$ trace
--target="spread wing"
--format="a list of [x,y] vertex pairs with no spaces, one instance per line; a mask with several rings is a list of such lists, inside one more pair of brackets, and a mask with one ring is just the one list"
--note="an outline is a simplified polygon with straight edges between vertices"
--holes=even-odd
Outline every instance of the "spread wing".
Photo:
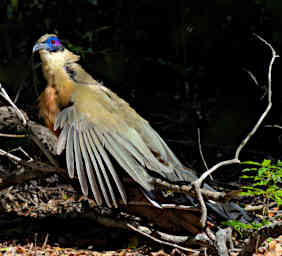
[[157,133],[152,129],[148,122],[143,119],[124,101],[109,90],[101,86],[98,87],[80,86],[79,90],[75,91],[72,96],[73,106],[67,108],[60,112],[56,120],[54,129],[61,128],[62,130],[58,140],[57,153],[59,154],[66,148],[67,169],[70,177],[73,177],[76,170],[83,193],[88,195],[88,182],[98,205],[102,205],[103,198],[109,207],[113,205],[117,208],[117,201],[115,193],[115,185],[122,199],[126,204],[126,195],[122,184],[111,162],[109,153],[129,175],[147,191],[153,190],[152,177],[148,174],[147,169],[157,172],[160,175],[172,181],[186,180],[190,181],[195,179],[195,175],[181,171],[176,171],[181,165],[177,159]]

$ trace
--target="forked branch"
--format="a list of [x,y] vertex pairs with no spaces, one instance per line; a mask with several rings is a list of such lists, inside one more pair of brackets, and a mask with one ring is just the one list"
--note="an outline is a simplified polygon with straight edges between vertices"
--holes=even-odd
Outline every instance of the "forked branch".
[[[232,159],[223,161],[218,163],[212,167],[202,174],[200,178],[193,182],[194,187],[199,201],[201,206],[202,215],[201,216],[201,224],[204,228],[207,218],[207,210],[200,188],[204,180],[215,171],[220,167],[241,162],[239,158],[240,153],[247,143],[256,132],[271,109],[272,105],[272,69],[275,59],[279,57],[274,49],[271,44],[261,37],[255,34],[253,35],[266,45],[271,50],[272,56],[269,64],[268,71],[268,91],[267,89],[268,97],[268,104],[265,110],[262,114],[253,128],[243,140],[237,148],[235,153],[235,157]],[[252,80],[257,81],[256,79]]]

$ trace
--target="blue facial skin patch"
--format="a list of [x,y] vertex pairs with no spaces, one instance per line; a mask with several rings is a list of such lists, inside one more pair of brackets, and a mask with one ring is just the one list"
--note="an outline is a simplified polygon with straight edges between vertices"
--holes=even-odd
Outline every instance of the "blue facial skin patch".
[[60,41],[57,37],[53,36],[49,37],[46,41],[47,46],[48,45],[50,51],[53,51],[62,46],[61,42]]

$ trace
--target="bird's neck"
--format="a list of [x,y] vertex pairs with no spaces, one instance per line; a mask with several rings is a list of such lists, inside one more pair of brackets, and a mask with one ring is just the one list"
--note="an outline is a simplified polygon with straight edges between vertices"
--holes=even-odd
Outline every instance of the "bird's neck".
[[44,51],[41,55],[43,70],[44,75],[47,81],[47,87],[54,88],[58,96],[58,104],[63,107],[69,104],[70,98],[75,88],[74,82],[67,71],[66,67],[71,63],[77,62],[79,60],[79,56],[75,55],[67,50],[65,49],[64,51],[45,54]]
[[74,81],[70,77],[65,67],[70,63],[75,62],[79,59],[79,57],[66,50],[62,52],[46,53],[44,52],[40,53],[42,62],[43,73],[47,81],[47,87],[40,96],[40,114],[44,119],[48,127],[52,130],[57,114],[65,107],[70,103],[71,96],[74,91],[76,87]]

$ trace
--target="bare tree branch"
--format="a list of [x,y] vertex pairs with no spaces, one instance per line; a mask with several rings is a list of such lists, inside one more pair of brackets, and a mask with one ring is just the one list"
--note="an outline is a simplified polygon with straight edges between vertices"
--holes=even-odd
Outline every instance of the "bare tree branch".
[[8,101],[11,106],[15,109],[15,111],[19,118],[22,122],[23,126],[25,127],[27,123],[27,121],[23,114],[22,113],[17,107],[6,92],[6,91],[2,86],[0,82],[0,95]]
[[[269,64],[268,73],[268,104],[266,108],[255,125],[249,133],[243,140],[238,147],[235,153],[235,158],[230,160],[226,160],[219,163],[215,165],[211,168],[201,175],[201,177],[192,183],[195,189],[198,199],[200,203],[202,212],[201,219],[201,224],[204,228],[207,218],[207,210],[200,188],[203,181],[210,175],[220,167],[236,163],[240,163],[239,156],[241,151],[247,143],[256,132],[263,121],[271,109],[272,105],[272,69],[275,59],[279,57],[274,49],[271,44],[261,37],[255,34],[253,35],[266,45],[266,46],[270,48],[272,53],[272,57]],[[252,80],[257,81],[255,77]]]

